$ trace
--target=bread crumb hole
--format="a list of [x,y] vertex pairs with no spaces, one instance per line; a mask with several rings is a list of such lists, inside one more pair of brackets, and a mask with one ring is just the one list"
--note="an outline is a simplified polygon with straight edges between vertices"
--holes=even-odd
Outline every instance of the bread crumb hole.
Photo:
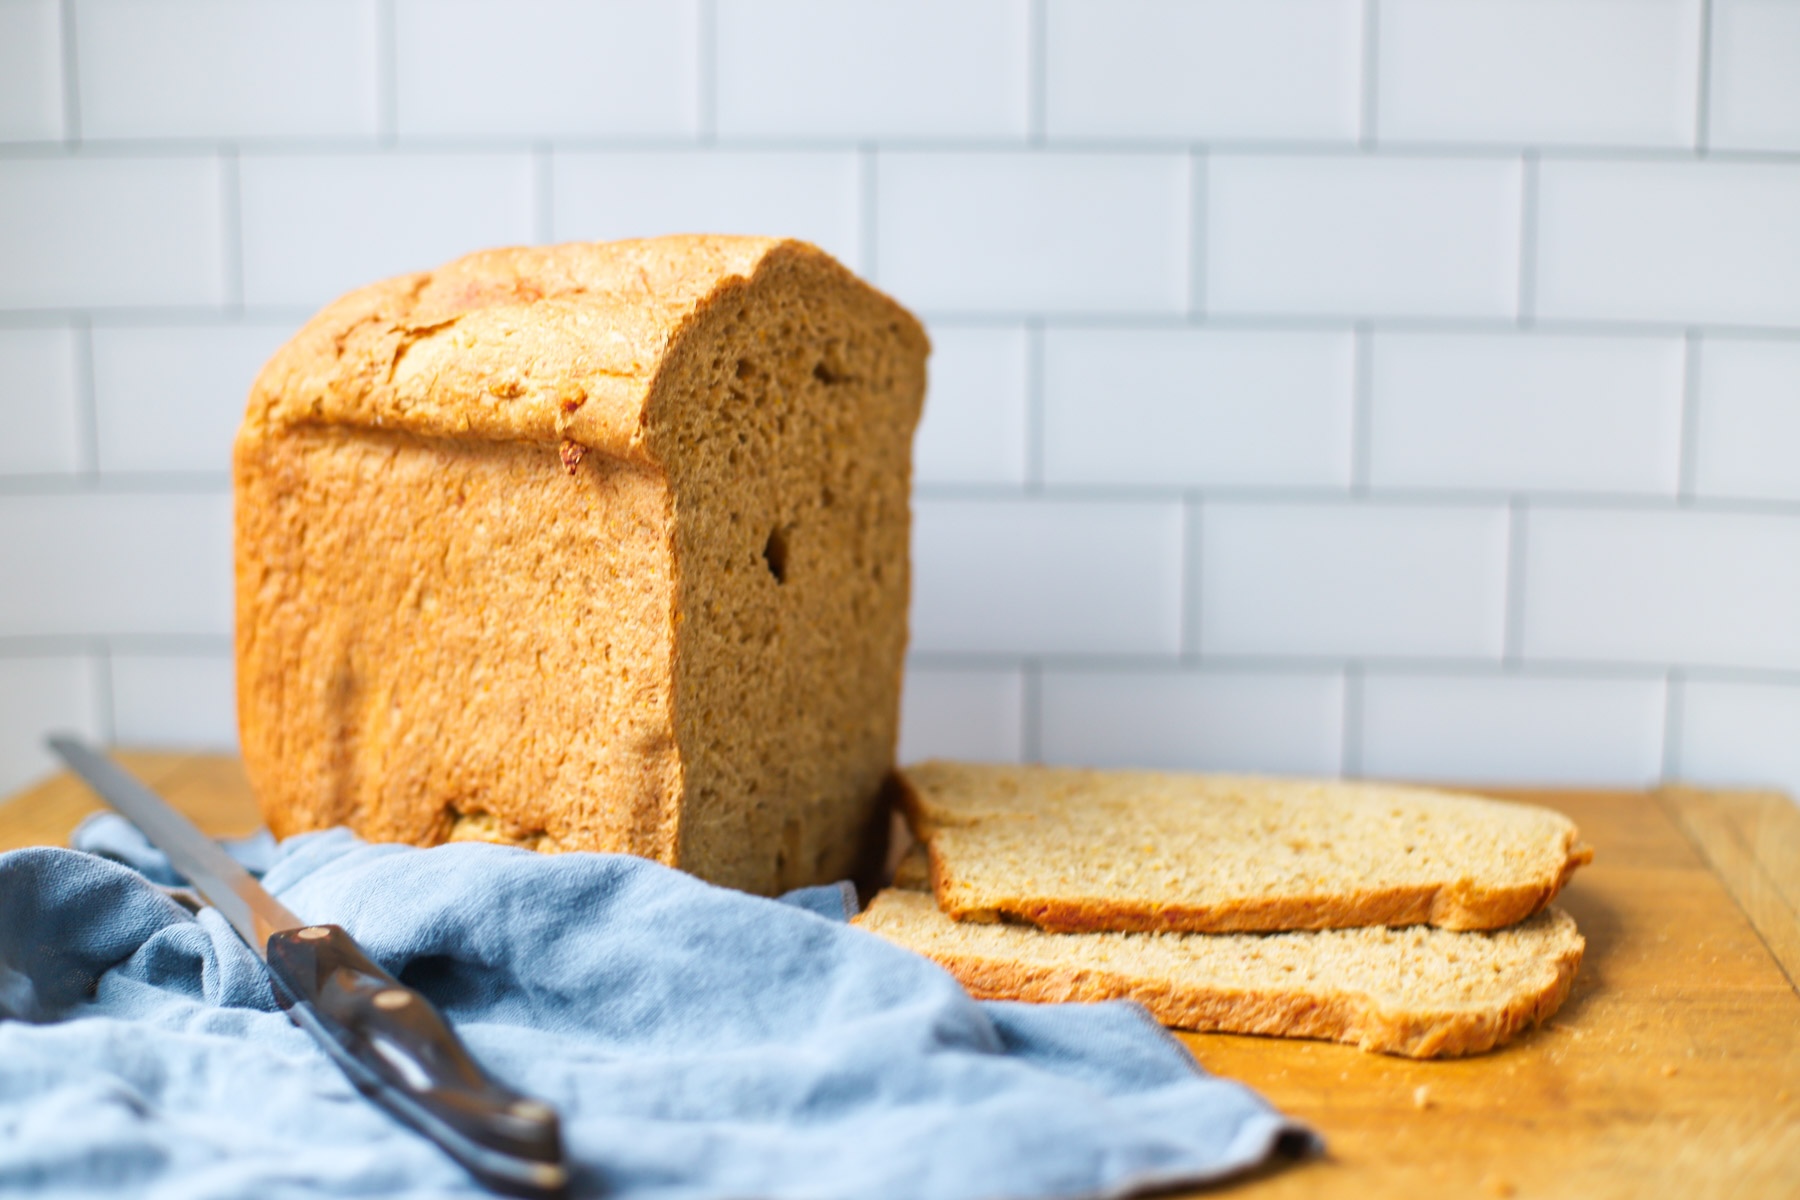
[[815,380],[828,386],[838,383],[845,377],[832,369],[822,360],[814,366],[812,373]]
[[770,531],[763,550],[763,556],[770,572],[778,584],[784,583],[787,571],[789,547],[785,530],[777,525]]

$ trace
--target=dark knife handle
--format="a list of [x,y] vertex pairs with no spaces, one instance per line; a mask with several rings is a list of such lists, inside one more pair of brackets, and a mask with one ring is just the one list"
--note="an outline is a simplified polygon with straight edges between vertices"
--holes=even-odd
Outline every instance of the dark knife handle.
[[267,942],[267,962],[276,984],[277,997],[292,1019],[317,1040],[360,1091],[436,1143],[491,1189],[526,1197],[560,1197],[567,1183],[558,1116],[549,1106],[504,1087],[483,1073],[451,1028],[421,994],[405,986],[368,958],[346,931],[335,925],[316,925],[273,933]]

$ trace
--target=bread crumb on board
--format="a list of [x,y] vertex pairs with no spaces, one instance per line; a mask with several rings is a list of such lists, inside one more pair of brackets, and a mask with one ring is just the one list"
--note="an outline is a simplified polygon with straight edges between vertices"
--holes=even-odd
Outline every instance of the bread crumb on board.
[[1434,1107],[1435,1102],[1428,1085],[1420,1085],[1413,1090],[1412,1101],[1415,1107],[1420,1110],[1424,1110]]

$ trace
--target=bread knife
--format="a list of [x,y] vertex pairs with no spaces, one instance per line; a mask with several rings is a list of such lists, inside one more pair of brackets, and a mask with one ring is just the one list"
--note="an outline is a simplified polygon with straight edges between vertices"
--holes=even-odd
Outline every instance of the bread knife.
[[536,1200],[563,1196],[568,1180],[557,1113],[549,1105],[510,1090],[484,1073],[443,1018],[420,993],[406,986],[373,962],[340,925],[305,923],[265,891],[254,878],[186,818],[101,753],[70,736],[56,734],[46,740],[55,753],[112,807],[133,822],[267,964],[276,998],[292,1020],[314,1038],[362,1094],[440,1147],[489,1189]]

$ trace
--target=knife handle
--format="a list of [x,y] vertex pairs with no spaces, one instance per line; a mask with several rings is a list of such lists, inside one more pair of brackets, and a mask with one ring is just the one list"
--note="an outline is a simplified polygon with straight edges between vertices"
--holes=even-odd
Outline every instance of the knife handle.
[[534,1198],[562,1196],[567,1183],[558,1116],[550,1106],[507,1089],[484,1073],[446,1022],[420,993],[405,986],[371,960],[344,929],[333,924],[277,931],[268,938],[267,959],[278,999],[295,1022],[314,1037],[360,1091],[440,1146],[487,1186],[509,1194]]

